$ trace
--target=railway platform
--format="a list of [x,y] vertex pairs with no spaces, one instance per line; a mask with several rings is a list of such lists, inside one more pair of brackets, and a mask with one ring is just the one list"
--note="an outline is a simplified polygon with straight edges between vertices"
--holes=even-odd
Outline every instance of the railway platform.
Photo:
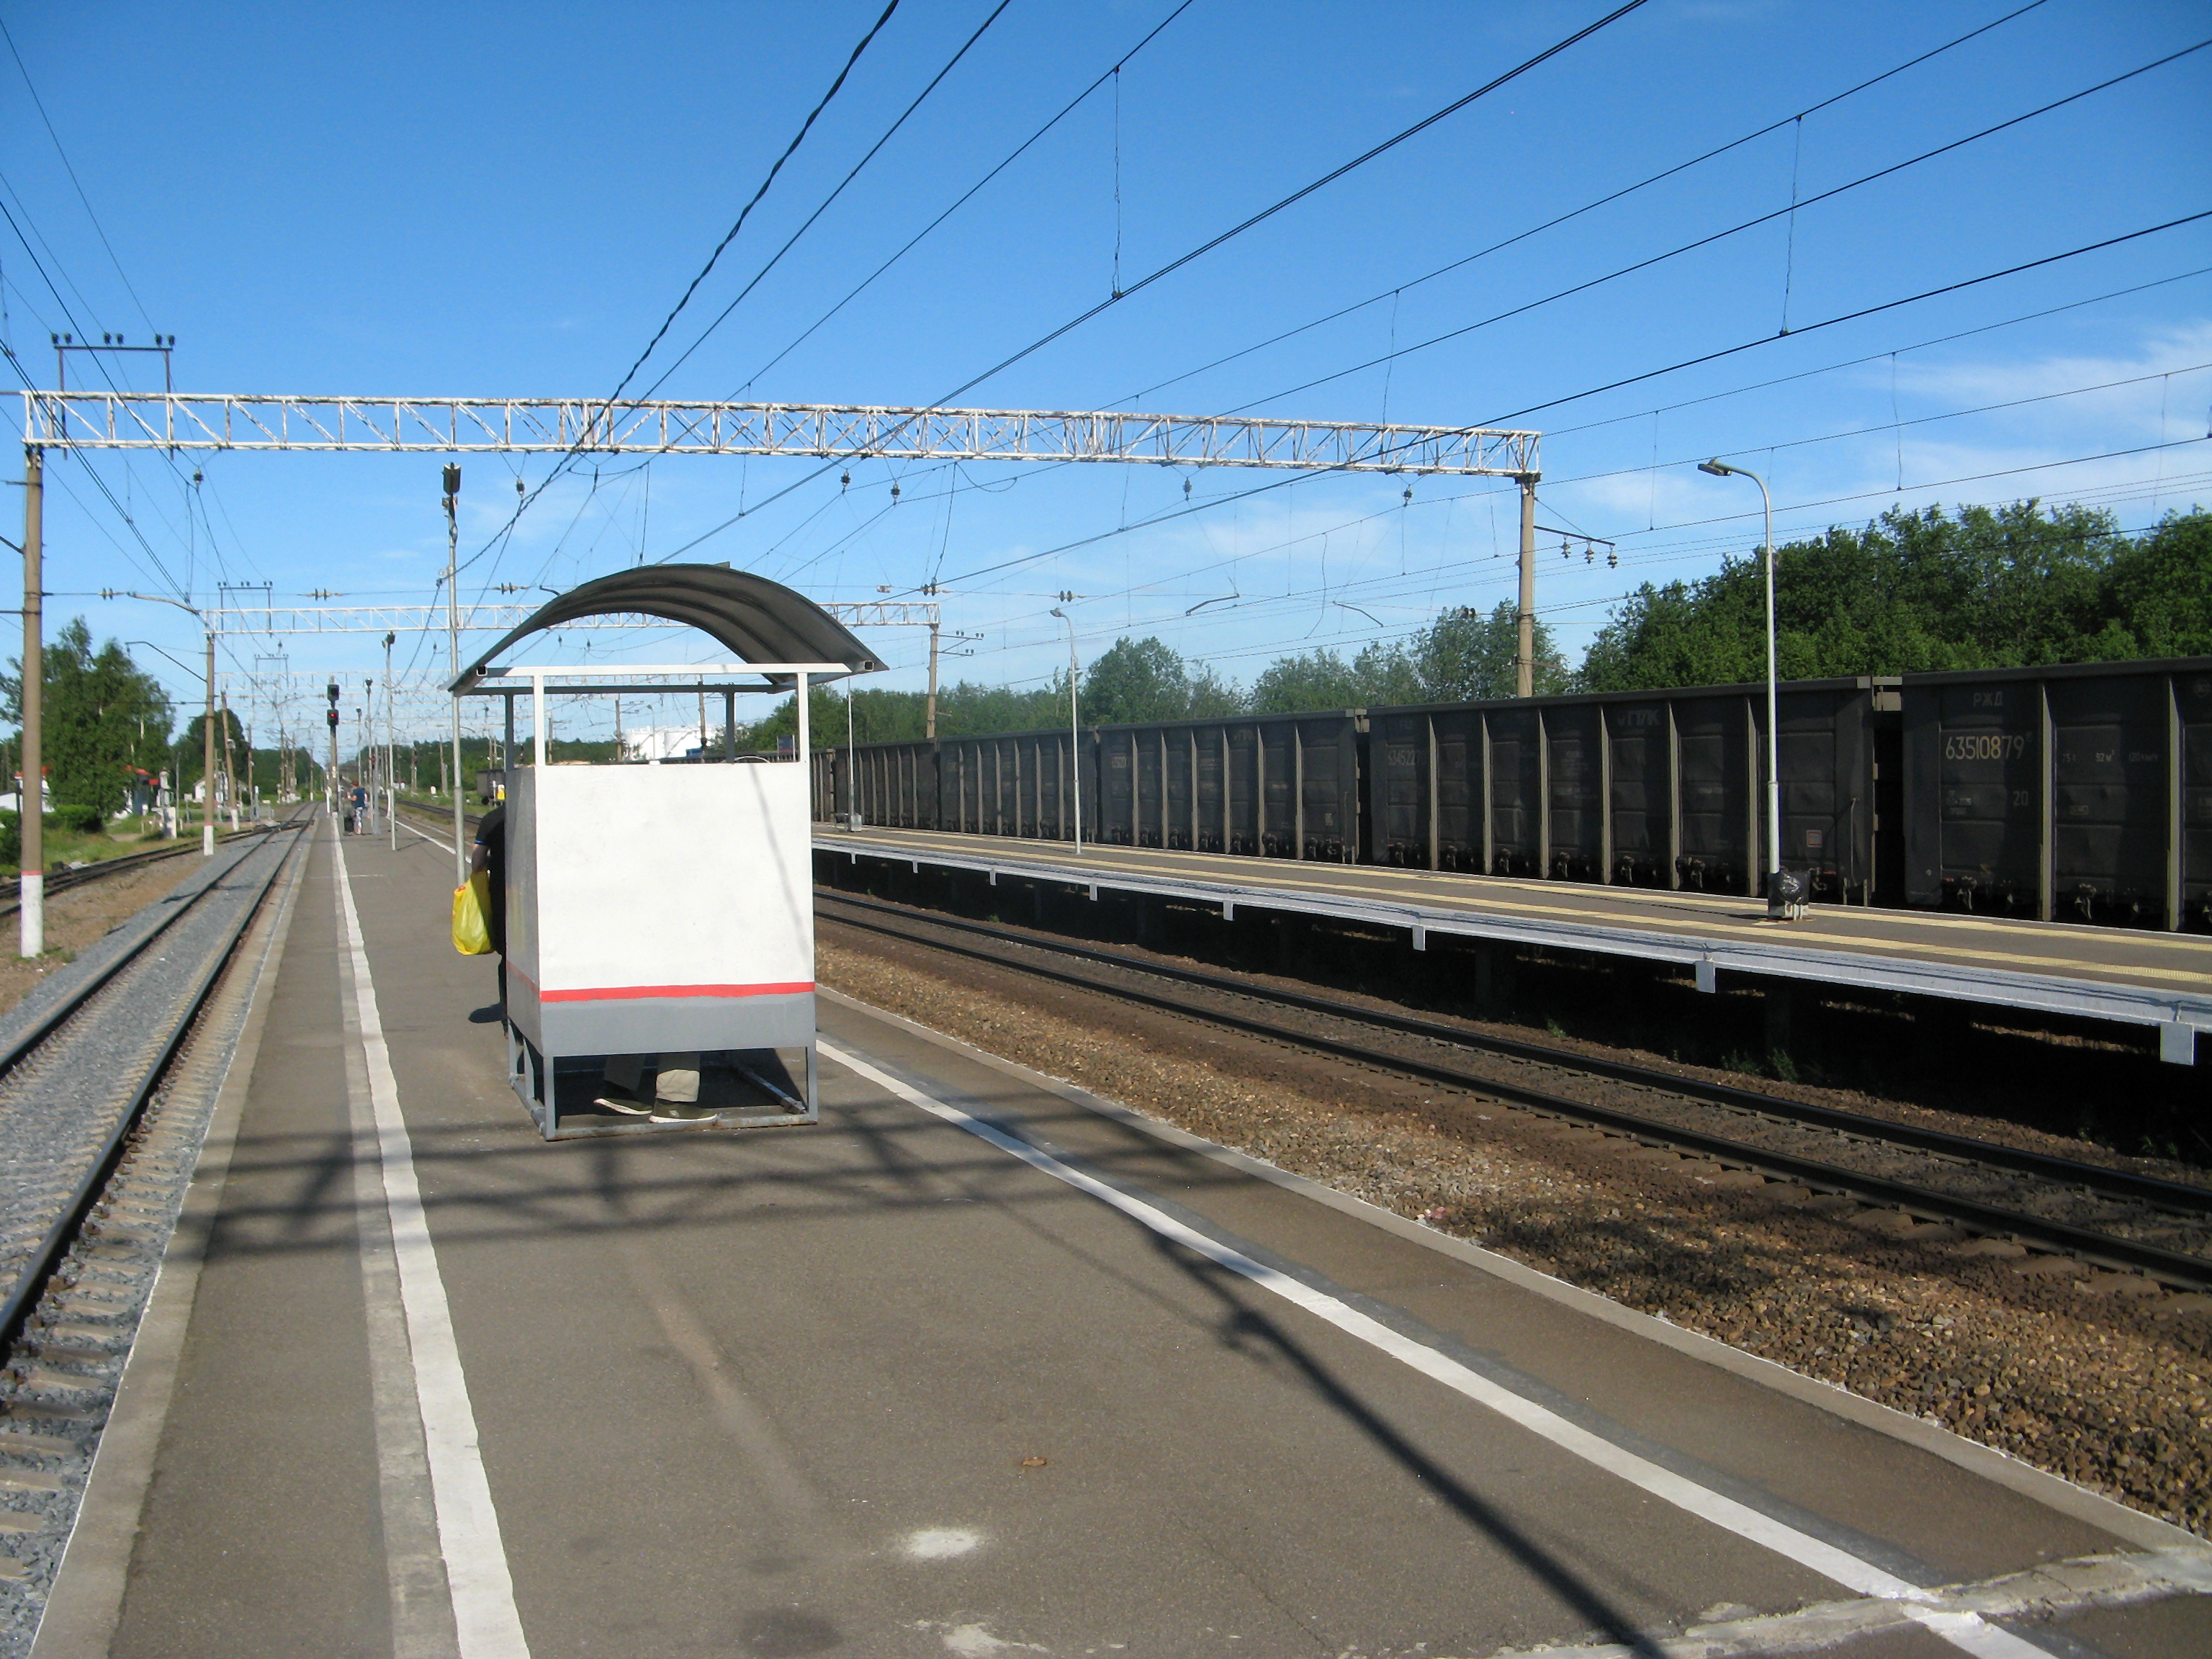
[[2198,1540],[1996,1454],[1162,1126],[825,991],[818,1127],[544,1141],[507,1085],[491,963],[456,957],[445,938],[452,854],[427,839],[342,839],[318,829],[94,1466],[33,1652],[40,1658],[326,1654],[514,1656],[1501,1655],[1547,1647],[1592,1654],[2160,1655],[2212,1649],[2212,1555]]
[[2152,1027],[2164,1060],[2192,1065],[2212,1021],[2212,936],[1829,904],[1814,905],[1796,922],[1770,921],[1761,902],[1743,896],[1090,844],[1078,856],[1068,843],[869,827],[854,830],[817,825],[817,860],[876,860],[921,868],[964,871],[1073,890],[1146,895],[1221,907],[1224,918],[1241,909],[1320,916],[1405,931],[1417,951],[1435,934],[1642,959],[1691,968],[1700,990],[1713,991],[1722,973],[1904,994]]

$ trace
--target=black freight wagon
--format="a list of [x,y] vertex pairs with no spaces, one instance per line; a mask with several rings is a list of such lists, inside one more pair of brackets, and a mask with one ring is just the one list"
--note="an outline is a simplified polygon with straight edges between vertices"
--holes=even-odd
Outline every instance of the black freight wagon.
[[858,811],[863,824],[904,829],[934,830],[939,824],[938,744],[932,742],[902,742],[863,745],[851,753],[856,798],[851,809]]
[[[1374,799],[1369,855],[1375,863],[1474,873],[1754,895],[1761,889],[1765,829],[1765,686],[1592,694],[1369,710],[1369,761]],[[1778,693],[1783,862],[1811,875],[1816,897],[1863,904],[1882,896],[1881,834],[1896,835],[1893,817],[1877,829],[1876,725],[1897,708],[1895,681],[1858,678],[1784,683]]]
[[1904,684],[1904,781],[1908,805],[1906,902],[1977,913],[2171,929],[2212,926],[2212,658],[2197,658],[1907,676]]
[[[1066,729],[939,740],[933,744],[904,745],[914,748],[935,748],[936,819],[912,827],[1046,840],[1073,840],[1075,830],[1077,760]],[[1091,837],[1095,781],[1091,774],[1091,733],[1083,734],[1080,773],[1085,836]]]
[[1334,862],[1356,862],[1361,848],[1362,745],[1365,722],[1355,710],[1298,714],[1261,715],[1100,726],[1085,749],[1095,756],[1099,781],[1095,836],[1102,843]]

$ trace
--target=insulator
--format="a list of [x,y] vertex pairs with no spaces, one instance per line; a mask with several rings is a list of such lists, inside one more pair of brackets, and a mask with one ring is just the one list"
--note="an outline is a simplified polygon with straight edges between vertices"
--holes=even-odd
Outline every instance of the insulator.
[[1183,482],[1182,487],[1184,494],[1187,499],[1191,495],[1193,488],[1191,480],[1187,477]]
[[1585,559],[1586,564],[1594,563],[1595,556],[1594,547],[1585,547]]
[[1607,557],[1608,567],[1612,568],[1617,568],[1619,564],[1619,559],[1617,552],[1609,550]]
[[1403,491],[1403,501],[1409,505],[1413,498],[1413,492],[1410,485],[1405,488]]
[[890,494],[892,499],[896,501],[900,497],[901,492],[899,484],[895,482],[891,486]]
[[851,481],[849,471],[841,474],[841,490],[849,486]]

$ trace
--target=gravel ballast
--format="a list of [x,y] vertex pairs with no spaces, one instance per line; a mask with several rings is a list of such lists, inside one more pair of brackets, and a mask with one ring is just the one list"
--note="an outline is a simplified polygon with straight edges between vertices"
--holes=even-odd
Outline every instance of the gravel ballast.
[[1475,1095],[1364,1069],[911,945],[844,929],[824,915],[817,953],[820,979],[848,994],[1597,1291],[1896,1409],[1923,1417],[2191,1530],[2212,1536],[2212,1310],[2204,1297],[2139,1296],[2144,1282],[1880,1213],[1500,1105]]

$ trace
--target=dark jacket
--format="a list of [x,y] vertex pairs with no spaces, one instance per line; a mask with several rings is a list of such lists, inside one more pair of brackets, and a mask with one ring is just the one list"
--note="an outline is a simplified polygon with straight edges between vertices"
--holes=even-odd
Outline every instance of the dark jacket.
[[484,866],[489,877],[489,901],[487,908],[487,930],[494,951],[505,956],[505,809],[503,804],[494,806],[479,822],[475,840],[485,851]]

